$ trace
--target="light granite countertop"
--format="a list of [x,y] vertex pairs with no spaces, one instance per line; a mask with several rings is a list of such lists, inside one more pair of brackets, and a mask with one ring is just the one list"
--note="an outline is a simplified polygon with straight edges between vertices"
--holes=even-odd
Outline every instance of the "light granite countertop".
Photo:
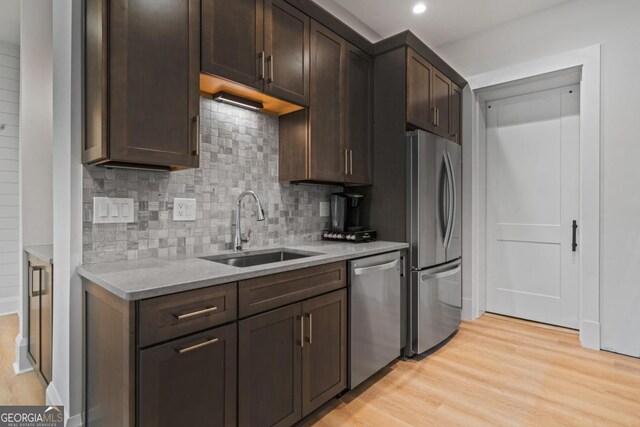
[[125,300],[138,300],[210,286],[334,262],[363,257],[407,248],[408,244],[404,243],[380,241],[360,244],[323,241],[309,243],[249,249],[241,253],[261,253],[280,249],[303,254],[313,252],[313,256],[249,267],[237,267],[201,259],[198,257],[234,254],[234,251],[223,251],[204,255],[149,259],[86,265],[78,267],[77,274]]
[[24,251],[33,256],[41,260],[46,262],[53,263],[53,244],[47,245],[39,245],[25,246]]

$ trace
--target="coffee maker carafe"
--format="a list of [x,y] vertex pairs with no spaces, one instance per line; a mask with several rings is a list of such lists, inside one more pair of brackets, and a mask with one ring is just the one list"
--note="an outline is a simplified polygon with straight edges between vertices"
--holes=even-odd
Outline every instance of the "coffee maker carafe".
[[351,232],[364,230],[364,228],[360,223],[360,206],[363,196],[362,194],[341,192],[331,194],[331,231],[338,232]]

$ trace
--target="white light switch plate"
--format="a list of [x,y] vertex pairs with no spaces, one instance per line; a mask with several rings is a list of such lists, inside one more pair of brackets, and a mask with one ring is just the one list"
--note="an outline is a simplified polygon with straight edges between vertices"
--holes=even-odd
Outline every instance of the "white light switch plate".
[[173,201],[173,221],[196,221],[196,199],[174,198]]
[[320,205],[320,216],[322,217],[326,217],[330,216],[330,202],[322,202],[321,200]]
[[93,199],[93,224],[130,223],[135,222],[134,215],[134,209],[133,205],[134,201],[132,198],[117,198],[95,197]]

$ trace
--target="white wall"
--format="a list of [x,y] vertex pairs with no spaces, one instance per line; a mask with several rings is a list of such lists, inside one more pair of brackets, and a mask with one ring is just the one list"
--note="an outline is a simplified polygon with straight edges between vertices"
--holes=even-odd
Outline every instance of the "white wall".
[[22,0],[21,5],[21,131],[20,152],[21,156],[22,234],[22,242],[24,246],[47,244],[51,244],[53,239],[52,192],[52,113],[53,106],[52,95],[52,0]]
[[437,48],[438,53],[466,78],[527,61],[598,44],[602,44],[601,94],[602,98],[601,119],[601,253],[600,257],[601,309],[601,347],[636,356],[640,355],[640,253],[640,152],[640,101],[640,82],[637,76],[640,65],[638,50],[640,43],[640,2],[636,0],[616,0],[604,2],[595,0],[576,0]]
[[0,315],[19,311],[19,271],[20,267],[19,234],[19,197],[18,193],[19,171],[20,66],[20,53],[19,46],[0,41]]
[[47,403],[65,405],[65,417],[69,418],[66,426],[81,425],[82,383],[82,288],[76,269],[82,259],[82,175],[81,152],[82,118],[81,86],[82,78],[82,0],[54,0],[53,5],[53,92],[53,156],[54,232],[53,236],[55,267],[54,272],[54,319],[53,380],[47,389]]

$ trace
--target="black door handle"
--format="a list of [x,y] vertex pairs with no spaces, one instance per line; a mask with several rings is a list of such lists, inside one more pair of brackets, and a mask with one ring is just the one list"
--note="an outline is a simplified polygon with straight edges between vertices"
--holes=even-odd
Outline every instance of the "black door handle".
[[577,245],[576,238],[577,228],[578,228],[576,219],[575,221],[574,219],[572,222],[572,252],[576,252]]

